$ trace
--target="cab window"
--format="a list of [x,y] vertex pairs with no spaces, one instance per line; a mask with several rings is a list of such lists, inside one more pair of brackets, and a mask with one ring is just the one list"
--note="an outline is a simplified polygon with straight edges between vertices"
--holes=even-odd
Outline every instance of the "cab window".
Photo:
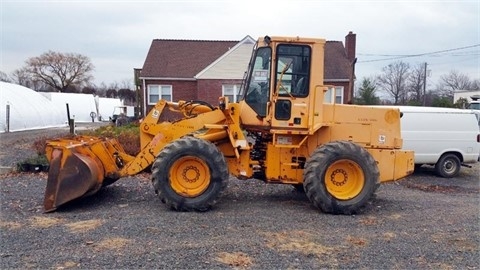
[[275,88],[280,96],[285,96],[304,97],[308,96],[308,91],[310,63],[311,50],[309,46],[285,44],[282,44],[277,47],[277,53],[278,59],[276,65],[276,86]]
[[246,102],[259,116],[264,117],[267,115],[267,102],[269,101],[270,91],[270,74],[271,52],[271,47],[262,47],[257,50],[253,63],[251,67],[250,76],[248,80],[245,97]]

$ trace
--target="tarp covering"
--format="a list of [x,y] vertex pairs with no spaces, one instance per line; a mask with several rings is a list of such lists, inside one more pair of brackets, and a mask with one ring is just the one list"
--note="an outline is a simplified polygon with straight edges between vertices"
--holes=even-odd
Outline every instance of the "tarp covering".
[[102,98],[89,94],[47,92],[37,92],[28,88],[18,85],[4,82],[0,82],[0,133],[7,131],[7,103],[9,106],[9,131],[16,131],[54,127],[68,126],[67,105],[68,104],[70,117],[77,122],[92,122],[92,115],[94,115],[94,121],[108,121],[115,108],[123,105],[121,100],[117,98]]
[[89,94],[67,93],[62,93],[51,92],[42,94],[54,103],[54,106],[65,108],[66,112],[66,104],[68,104],[70,116],[72,118],[77,122],[92,122],[91,113],[95,113],[94,121],[97,122],[100,114],[102,116],[102,120],[107,121],[114,110],[114,107],[122,105],[121,99],[107,98],[102,98]]
[[16,131],[54,127],[67,126],[67,117],[66,110],[62,110],[52,104],[52,102],[39,93],[25,87],[18,85],[4,82],[0,82],[0,133],[7,132],[7,105],[9,105],[9,131]]
[[108,121],[110,116],[111,117],[112,117],[116,107],[121,106],[122,106],[122,102],[118,99],[110,98],[99,98],[99,113],[103,121]]
[[96,107],[95,103],[94,96],[90,94],[64,93],[49,92],[47,93],[40,93],[47,98],[58,108],[64,108],[66,113],[66,104],[68,104],[70,117],[74,119],[76,123],[77,122],[91,122],[92,120],[90,115],[92,111],[96,114]]

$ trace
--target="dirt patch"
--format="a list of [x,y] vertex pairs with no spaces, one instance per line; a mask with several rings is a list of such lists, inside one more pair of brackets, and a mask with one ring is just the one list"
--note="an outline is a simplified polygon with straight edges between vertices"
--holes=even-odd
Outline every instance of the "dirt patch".
[[57,218],[46,217],[40,216],[36,216],[31,219],[31,226],[39,228],[48,228],[52,226],[56,225],[62,222],[62,220]]
[[436,233],[431,235],[431,238],[434,243],[444,244],[448,245],[453,246],[460,252],[478,252],[480,247],[479,247],[477,243],[471,239],[469,239],[465,237],[458,237],[454,235],[450,235],[443,233]]
[[0,221],[0,227],[3,228],[12,230],[19,229],[22,227],[22,224],[21,224],[17,222],[10,222]]
[[313,255],[319,258],[325,255],[332,254],[335,250],[334,248],[325,246],[317,241],[312,234],[304,231],[288,231],[290,232],[272,233],[266,233],[265,235],[267,239],[267,246],[273,249],[281,251],[286,251],[299,252],[306,255]]
[[466,189],[462,187],[456,186],[450,186],[434,185],[419,183],[414,183],[405,181],[403,182],[399,182],[404,186],[408,188],[420,190],[426,192],[431,192],[450,193],[467,192],[472,193],[476,193],[480,192],[478,190],[470,189]]
[[360,224],[369,226],[374,225],[375,225],[379,222],[378,221],[376,217],[368,216],[359,220]]
[[240,252],[229,253],[227,252],[220,252],[216,260],[220,262],[230,266],[236,269],[242,269],[250,267],[252,265],[253,261],[247,254]]
[[400,214],[392,214],[387,217],[393,220],[398,220],[403,216]]
[[68,261],[64,263],[55,267],[56,270],[60,270],[67,269],[76,268],[80,266],[80,264],[75,262],[69,261]]
[[390,241],[396,238],[397,237],[395,233],[391,232],[386,232],[382,234],[384,235],[383,236],[385,240]]
[[104,223],[104,221],[99,219],[91,219],[93,220],[88,220],[71,223],[65,224],[69,231],[73,233],[82,233],[95,229],[100,226]]
[[121,249],[128,245],[132,241],[130,240],[125,238],[117,237],[113,237],[111,238],[106,238],[95,244],[94,245],[96,249],[103,250],[114,250]]
[[347,239],[348,242],[356,246],[363,246],[367,245],[367,240],[363,238],[359,237],[348,236]]

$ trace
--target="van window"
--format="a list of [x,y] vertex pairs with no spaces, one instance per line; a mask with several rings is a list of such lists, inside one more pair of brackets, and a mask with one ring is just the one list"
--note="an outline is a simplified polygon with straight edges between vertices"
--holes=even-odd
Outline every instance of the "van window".
[[480,103],[470,103],[468,107],[468,109],[479,110],[480,110]]

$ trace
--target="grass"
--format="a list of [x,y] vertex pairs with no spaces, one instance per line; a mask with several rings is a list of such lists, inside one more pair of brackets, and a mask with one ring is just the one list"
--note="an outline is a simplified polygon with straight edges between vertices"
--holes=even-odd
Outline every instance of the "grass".
[[35,172],[48,171],[49,165],[49,163],[45,155],[46,154],[37,154],[37,156],[31,157],[24,160],[16,164],[17,168],[17,171],[30,172]]
[[139,123],[130,123],[123,126],[117,127],[110,125],[101,127],[97,129],[90,131],[83,132],[83,133],[79,135],[86,135],[99,137],[106,138],[116,138],[123,147],[126,153],[130,155],[135,156],[140,152],[140,140]]

